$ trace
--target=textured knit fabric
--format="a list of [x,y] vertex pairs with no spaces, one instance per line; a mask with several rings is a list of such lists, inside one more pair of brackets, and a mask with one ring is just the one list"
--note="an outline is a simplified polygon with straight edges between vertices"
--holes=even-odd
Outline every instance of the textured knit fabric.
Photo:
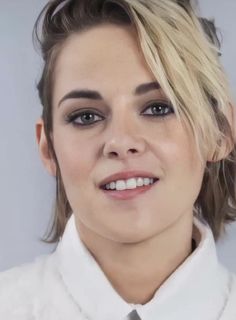
[[236,320],[236,277],[221,265],[218,260],[213,235],[208,225],[194,217],[193,237],[196,243],[196,248],[190,256],[175,270],[161,286],[150,301],[143,305],[129,304],[116,292],[96,261],[81,241],[75,225],[74,215],[72,215],[68,222],[63,236],[54,253],[39,257],[32,263],[13,268],[0,274],[0,320],[83,320],[87,319],[96,320],[158,320]]

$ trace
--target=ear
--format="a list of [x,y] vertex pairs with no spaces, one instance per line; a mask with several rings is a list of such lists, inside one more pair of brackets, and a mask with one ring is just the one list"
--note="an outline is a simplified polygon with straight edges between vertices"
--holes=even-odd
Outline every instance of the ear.
[[228,143],[224,140],[225,141],[221,142],[220,150],[218,154],[214,153],[216,152],[214,151],[209,152],[207,159],[208,162],[216,162],[225,159],[229,155],[233,148],[232,145],[230,148],[229,143]]
[[236,106],[233,106],[230,102],[229,105],[229,112],[227,115],[228,120],[231,127],[234,140],[232,144],[232,141],[222,140],[220,142],[221,147],[220,151],[218,155],[215,155],[215,152],[209,152],[209,154],[207,160],[207,161],[212,162],[216,162],[225,159],[231,152],[235,146],[236,142]]
[[48,142],[47,141],[45,133],[44,124],[44,123],[41,117],[40,119],[37,120],[35,128],[36,130],[36,137],[39,149],[39,151],[40,157],[45,167],[51,176],[56,176],[56,166],[54,161],[52,157],[49,152]]

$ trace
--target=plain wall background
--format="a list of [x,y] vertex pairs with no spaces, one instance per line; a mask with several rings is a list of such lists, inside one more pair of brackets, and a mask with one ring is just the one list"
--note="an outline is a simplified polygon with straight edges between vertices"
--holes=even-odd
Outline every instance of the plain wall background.
[[[35,122],[41,114],[41,109],[36,89],[36,83],[40,75],[42,62],[40,57],[33,47],[31,37],[32,28],[36,18],[46,1],[47,0],[14,0],[6,1],[0,0],[0,85],[1,100],[0,135],[0,193],[1,197],[0,206],[0,271],[4,270],[19,264],[32,261],[36,256],[50,252],[54,249],[55,245],[46,245],[39,240],[43,235],[50,220],[55,194],[55,181],[45,170],[39,157],[35,134]],[[235,68],[236,46],[234,33],[236,29],[236,0],[202,0],[200,2],[202,14],[207,17],[215,17],[216,25],[220,28],[223,37],[222,60],[229,78],[234,97],[236,97],[236,72]],[[236,258],[235,254],[236,240],[236,222],[227,228],[227,236],[217,244],[218,257],[228,269],[236,272]]]

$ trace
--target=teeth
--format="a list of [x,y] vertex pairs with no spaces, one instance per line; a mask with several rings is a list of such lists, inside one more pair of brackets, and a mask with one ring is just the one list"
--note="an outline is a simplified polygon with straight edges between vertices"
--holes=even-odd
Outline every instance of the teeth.
[[115,189],[116,187],[116,183],[114,182],[110,182],[112,183],[108,184],[110,187],[110,189]]
[[125,180],[119,180],[115,182],[112,182],[108,184],[106,184],[105,188],[108,190],[119,190],[134,189],[141,186],[145,185],[146,186],[154,183],[154,179],[152,178],[143,178],[139,177],[137,178],[132,178]]
[[142,178],[137,178],[137,186],[143,186],[144,182]]

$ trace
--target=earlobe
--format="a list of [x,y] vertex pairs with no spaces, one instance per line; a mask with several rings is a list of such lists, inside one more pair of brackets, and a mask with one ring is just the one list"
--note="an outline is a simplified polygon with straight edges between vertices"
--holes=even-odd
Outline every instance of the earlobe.
[[35,129],[36,131],[36,139],[38,144],[40,157],[45,167],[51,176],[56,176],[56,166],[54,161],[49,151],[48,143],[46,138],[44,126],[44,123],[41,117],[36,123]]

